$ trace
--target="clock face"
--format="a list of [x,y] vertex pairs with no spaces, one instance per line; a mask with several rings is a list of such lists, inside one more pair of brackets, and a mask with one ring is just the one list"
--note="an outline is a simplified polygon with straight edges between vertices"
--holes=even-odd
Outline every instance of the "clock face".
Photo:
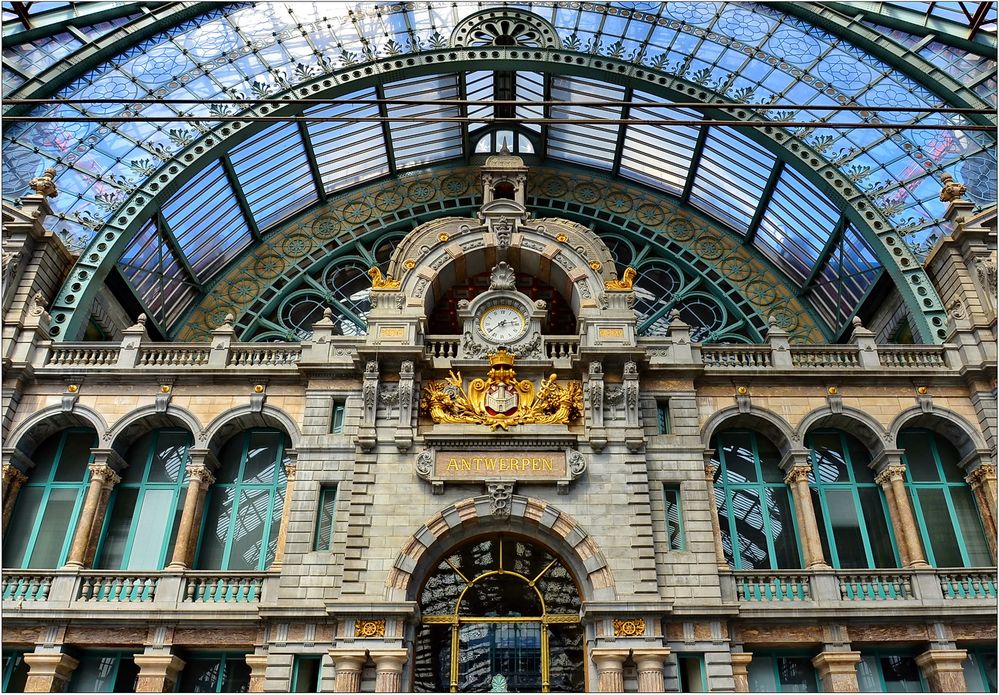
[[487,308],[481,315],[479,323],[479,328],[483,336],[494,342],[509,342],[522,336],[527,327],[527,321],[523,313],[513,306],[507,305],[498,305]]

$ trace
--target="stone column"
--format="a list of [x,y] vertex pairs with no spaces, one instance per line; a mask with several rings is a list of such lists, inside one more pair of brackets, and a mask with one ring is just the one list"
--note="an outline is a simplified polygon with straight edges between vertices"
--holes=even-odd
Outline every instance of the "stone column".
[[844,692],[851,693],[860,691],[858,682],[856,665],[861,659],[861,652],[851,651],[826,651],[820,653],[812,659],[812,663],[820,676],[824,692]]
[[906,550],[901,553],[904,566],[908,568],[928,568],[908,494],[905,488],[905,465],[900,462],[901,451],[884,451],[872,466],[878,471],[875,480],[882,488],[887,499],[892,523],[900,550],[903,546]]
[[245,661],[250,668],[250,679],[248,692],[253,692],[255,693],[264,692],[266,667],[267,667],[267,654],[250,654],[245,657]]
[[283,502],[282,514],[279,527],[274,560],[271,564],[270,569],[279,569],[283,563],[283,558],[285,547],[297,469],[297,452],[289,449],[286,453],[290,461],[285,465],[286,479],[286,485]]
[[635,649],[632,654],[636,663],[638,674],[638,692],[659,693],[665,692],[664,671],[664,663],[670,652],[670,648],[651,648],[647,649]]
[[591,656],[597,668],[598,674],[598,692],[606,692],[619,693],[624,691],[623,670],[623,664],[629,655],[629,650],[609,648],[593,648],[591,652]]
[[928,683],[931,692],[955,692],[960,693],[967,692],[967,686],[964,675],[963,664],[967,657],[967,651],[962,649],[932,649],[917,656],[916,661]]
[[736,692],[749,692],[748,664],[752,661],[753,654],[746,652],[732,652],[731,657],[732,669]]
[[188,476],[188,486],[171,561],[166,569],[170,571],[182,571],[190,568],[198,539],[199,525],[208,488],[216,481],[211,471],[215,468],[213,456],[209,450],[193,450],[189,450],[189,462],[186,468]]
[[717,504],[714,492],[714,481],[720,465],[710,460],[714,453],[713,449],[704,452],[705,460],[704,474],[709,498],[710,514],[717,565],[721,569],[726,571],[730,569],[724,554]]
[[54,652],[41,653],[35,652],[25,654],[24,659],[29,668],[25,686],[25,692],[65,692],[73,672],[79,664],[77,660],[64,653]]
[[343,649],[331,649],[329,653],[333,661],[335,670],[335,680],[334,691],[338,693],[355,693],[360,691],[362,671],[367,658],[367,651],[362,649],[357,650]]
[[[997,534],[997,514],[996,510],[997,498],[997,478],[995,465],[991,463],[980,463],[969,472],[965,479],[971,488],[978,508],[994,562],[997,556],[996,538]],[[6,524],[6,505],[4,523]]]
[[18,458],[29,463],[26,467],[30,470],[31,464],[21,452],[14,449],[15,453],[10,456],[11,460],[4,462],[2,468],[2,493],[3,499],[2,528],[5,532],[15,504],[20,488],[28,481],[28,475],[22,470],[22,466],[15,465],[13,459]]
[[125,465],[117,453],[110,449],[93,449],[95,462],[89,465],[90,482],[74,535],[70,552],[66,564],[67,568],[78,568],[89,567],[93,564],[98,538],[101,531],[108,502],[112,489],[121,479],[111,464],[115,463],[120,471]]
[[389,650],[371,650],[370,655],[375,664],[376,672],[375,692],[402,692],[402,687],[401,677],[403,665],[407,662],[409,653],[407,649],[391,649]]
[[801,543],[806,569],[830,569],[824,557],[819,530],[808,481],[808,477],[812,470],[809,453],[805,451],[792,451],[787,454],[779,466],[787,472],[784,481],[789,487],[799,531],[802,535]]
[[183,660],[173,654],[151,654],[143,653],[134,655],[134,661],[139,670],[135,692],[144,693],[153,693],[174,692],[179,675],[186,664]]

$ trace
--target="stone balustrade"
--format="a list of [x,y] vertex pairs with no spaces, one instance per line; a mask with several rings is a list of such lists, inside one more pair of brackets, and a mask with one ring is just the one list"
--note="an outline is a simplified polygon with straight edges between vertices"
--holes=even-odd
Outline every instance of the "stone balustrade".
[[702,345],[701,354],[703,365],[707,368],[750,369],[759,368],[773,368],[770,346],[738,346]]
[[3,601],[45,601],[48,597],[53,579],[51,574],[41,574],[28,571],[29,572],[4,572],[0,589],[0,595]]
[[44,366],[71,368],[115,367],[118,361],[120,348],[119,344],[97,343],[55,343],[48,351]]
[[460,336],[426,336],[424,343],[424,350],[427,358],[449,359],[457,357],[460,344]]
[[227,364],[236,367],[276,367],[293,366],[301,359],[303,350],[301,344],[257,343],[244,344],[233,344],[229,350],[229,358]]
[[956,599],[979,598],[996,599],[999,595],[997,591],[997,575],[995,570],[964,570],[955,572],[951,571],[941,572],[939,576],[942,593],[945,599]]
[[844,601],[866,601],[903,600],[915,597],[911,576],[903,572],[882,572],[869,571],[860,573],[839,574],[840,595]]
[[259,574],[253,573],[234,574],[230,573],[223,574],[217,573],[188,573],[182,602],[189,603],[252,603],[260,601],[263,580]]
[[804,573],[770,572],[740,572],[735,575],[737,594],[739,601],[762,601],[773,602],[810,600],[811,594],[809,576]]
[[205,345],[196,345],[181,343],[166,343],[145,345],[139,350],[136,367],[191,367],[204,366],[208,364],[210,353],[210,347]]
[[96,573],[88,573],[80,575],[80,580],[77,599],[84,602],[141,603],[154,601],[157,579],[150,574],[140,575],[102,572]]

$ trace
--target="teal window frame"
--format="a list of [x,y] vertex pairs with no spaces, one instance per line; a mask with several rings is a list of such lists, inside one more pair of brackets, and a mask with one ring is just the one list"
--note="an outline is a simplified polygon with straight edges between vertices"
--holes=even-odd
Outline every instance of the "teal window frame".
[[[949,480],[945,468],[945,463],[940,452],[938,435],[931,430],[919,428],[909,428],[899,433],[899,448],[903,449],[902,460],[906,467],[906,485],[912,504],[927,560],[932,567],[940,567],[937,561],[932,539],[923,509],[923,501],[919,492],[926,490],[939,490],[943,495],[954,534],[962,561],[962,568],[981,566],[972,562],[966,540],[972,534],[976,534],[987,548],[986,535],[975,505],[974,528],[965,528],[956,509],[953,497],[954,490],[970,491],[969,486],[963,480],[955,481]],[[913,479],[905,442],[909,433],[928,435],[930,439],[930,452],[935,465],[938,477],[938,481],[917,481]]]
[[[294,659],[290,692],[320,692],[322,684],[322,655],[296,655]],[[307,662],[316,664],[316,681],[312,689],[304,690],[300,689],[301,685],[301,668],[302,664]]]
[[657,430],[659,434],[672,434],[672,424],[669,409],[669,399],[661,399],[656,401],[657,413]]
[[337,434],[343,434],[346,416],[346,401],[342,399],[335,399],[332,404],[330,433]]
[[[794,500],[789,488],[785,483],[767,482],[763,474],[758,438],[763,436],[752,430],[732,429],[718,433],[713,440],[719,467],[718,477],[713,490],[723,489],[726,516],[723,519],[719,508],[719,523],[727,525],[732,551],[731,565],[734,570],[753,569],[752,565],[744,568],[740,547],[738,527],[734,510],[733,494],[743,490],[755,492],[761,501],[766,501],[768,491],[778,491],[787,496],[790,517],[789,522],[794,535],[794,542],[797,558],[797,567],[778,567],[777,559],[778,555],[771,527],[772,522],[769,505],[761,503],[759,512],[762,518],[763,530],[767,543],[767,553],[770,565],[769,569],[801,569],[803,565],[803,558]],[[728,466],[724,450],[724,438],[729,434],[750,435],[756,476],[756,482],[731,482],[728,477]]]
[[[133,660],[136,677],[138,673],[138,667],[134,665],[134,652],[119,650],[82,650],[75,655],[80,663],[74,671],[69,682],[67,692],[133,692],[136,683],[132,683],[132,690],[116,691],[117,681],[121,674],[122,659]],[[113,658],[113,672],[105,679],[108,690],[93,690],[89,688],[85,690],[80,690],[81,685],[78,681],[81,674],[86,672],[82,667],[87,659],[103,659],[105,658]]]
[[[328,551],[332,549],[335,524],[337,485],[321,485],[319,492],[319,500],[315,534],[313,544],[313,551]],[[328,540],[323,544],[323,528],[327,518],[326,507],[327,503],[333,505],[328,514],[329,524]]]
[[[236,692],[222,689],[226,681],[227,666],[229,661],[235,661],[240,663],[243,668],[249,669],[245,661],[247,654],[238,652],[191,652],[185,655],[185,671],[192,662],[218,661],[219,666],[213,690],[189,691],[183,692]],[[177,681],[176,691],[180,693],[184,676],[183,671]]]
[[[700,653],[677,653],[677,680],[680,692],[710,692],[707,677],[704,655]],[[697,690],[689,689],[689,683],[685,684],[686,674],[684,662],[696,661],[698,667],[701,684],[701,689]]]
[[[244,571],[264,571],[270,562],[270,545],[272,538],[276,539],[280,518],[274,519],[274,512],[277,505],[283,505],[286,483],[284,464],[287,434],[279,429],[267,428],[251,428],[237,434],[226,443],[223,449],[231,445],[234,438],[241,438],[241,452],[239,466],[233,482],[216,481],[210,488],[205,500],[198,546],[194,566],[199,569],[230,571],[232,547],[245,491],[263,490],[268,493],[267,513],[264,518],[260,551],[255,567]],[[202,555],[213,500],[217,496],[230,490],[234,501],[230,512],[220,567],[201,567]],[[270,483],[252,483],[242,482],[246,467],[251,436],[257,433],[276,434],[278,441],[274,463],[275,469]]]
[[[968,658],[963,665],[968,692],[981,692],[992,693],[996,692],[997,679],[996,666],[997,652],[994,644],[989,647],[967,647]],[[967,677],[972,670],[978,678],[982,688],[977,690],[978,683],[972,684]],[[992,670],[988,668],[985,662],[987,658],[991,658]],[[972,689],[973,684],[976,689]]]
[[[152,438],[143,456],[143,471],[141,481],[137,483],[122,482],[115,486],[107,508],[96,555],[102,568],[116,570],[160,570],[164,568],[174,539],[173,537],[177,521],[178,508],[182,505],[188,483],[186,471],[193,439],[189,431],[179,428],[161,428],[152,432]],[[130,566],[132,550],[135,542],[144,543],[151,539],[145,538],[136,538],[143,504],[147,492],[163,490],[173,491],[169,514],[171,521],[169,531],[164,538],[155,567]],[[103,555],[107,538],[113,519],[113,513],[123,490],[138,489],[125,547],[118,567],[104,567]],[[165,433],[170,434],[186,434],[188,439],[184,447],[183,458],[177,482],[151,482],[149,478],[153,462],[159,447],[160,436]],[[128,461],[129,467],[137,465],[137,462]]]
[[[663,488],[664,500],[664,517],[668,546],[670,551],[681,551],[686,550],[686,544],[683,513],[681,486],[677,484],[665,484]],[[671,519],[670,509],[675,509],[675,519]]]
[[[2,692],[6,693],[11,692],[24,692],[23,688],[27,677],[28,669],[23,657],[27,650],[3,650],[3,661]],[[11,686],[14,676],[23,670],[20,675],[24,677],[18,688],[11,690]]]
[[[37,488],[43,488],[42,496],[35,507],[35,512],[29,537],[22,556],[17,564],[19,569],[53,569],[63,566],[66,562],[82,508],[83,502],[90,479],[89,465],[93,463],[95,457],[90,453],[82,480],[76,481],[57,481],[58,468],[62,465],[67,441],[72,434],[92,433],[91,449],[97,446],[98,440],[96,431],[90,428],[66,428],[58,434],[59,440],[54,458],[45,480],[39,480],[28,473],[28,480],[20,489],[5,537],[5,551],[7,542],[12,536],[13,523],[19,516],[19,506],[25,504],[25,491]],[[77,495],[67,526],[64,540],[55,567],[40,567],[31,563],[52,491],[58,489],[77,490]],[[3,563],[5,567],[13,567],[12,562],[4,552]],[[34,466],[37,470],[38,464],[37,460]]]
[[915,660],[915,656],[907,652],[896,652],[881,650],[866,650],[861,652],[861,662],[857,664],[858,674],[858,681],[861,691],[865,691],[865,686],[861,681],[863,677],[860,671],[862,667],[864,660],[870,657],[876,660],[877,667],[875,670],[875,675],[878,679],[879,683],[879,687],[875,692],[885,693],[890,692],[930,692],[928,685],[922,670],[916,664],[916,670],[919,676],[920,691],[910,691],[888,690],[883,670],[881,659],[886,658],[906,658]]
[[[826,560],[836,569],[843,569],[829,512],[830,507],[827,498],[829,491],[849,491],[852,500],[863,544],[868,567],[859,569],[872,569],[880,567],[875,561],[873,548],[870,539],[870,531],[860,499],[859,488],[872,488],[876,490],[885,523],[893,557],[893,563],[890,567],[900,567],[898,548],[883,489],[876,483],[857,482],[855,466],[868,464],[855,461],[845,432],[833,429],[820,429],[810,432],[806,438],[806,444],[810,450],[810,461],[812,470],[809,474],[809,486],[811,491],[819,497],[821,513],[816,513],[822,540],[829,545]],[[837,434],[840,444],[840,453],[844,460],[849,480],[845,482],[824,482],[816,472],[818,467],[818,455],[813,443],[816,434],[825,435]]]
[[754,664],[758,664],[764,659],[769,659],[771,663],[774,690],[758,691],[750,690],[750,692],[803,692],[798,690],[790,689],[785,690],[781,681],[778,659],[807,659],[811,667],[814,689],[806,692],[823,692],[821,679],[817,670],[810,664],[813,654],[796,651],[782,651],[758,652],[754,651],[749,666],[751,670]]

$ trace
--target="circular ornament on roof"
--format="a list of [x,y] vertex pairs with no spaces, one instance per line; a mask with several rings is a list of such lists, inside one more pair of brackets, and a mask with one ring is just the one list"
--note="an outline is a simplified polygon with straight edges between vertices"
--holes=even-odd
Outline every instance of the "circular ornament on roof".
[[436,192],[434,187],[431,182],[425,181],[419,181],[410,185],[407,190],[407,194],[412,201],[417,203],[421,203],[429,201],[434,197]]
[[667,234],[674,239],[681,242],[689,241],[694,235],[694,229],[692,224],[689,220],[679,216],[675,216],[667,222]]
[[636,213],[638,220],[643,224],[649,226],[653,226],[661,224],[665,218],[665,212],[660,206],[650,203],[645,203],[640,205]]
[[268,281],[278,276],[284,269],[285,264],[283,259],[278,255],[273,253],[269,253],[260,257],[254,265],[254,270],[257,276]]
[[314,222],[312,226],[313,235],[320,239],[327,239],[331,238],[341,231],[342,225],[338,219],[331,217],[322,217]]
[[520,10],[508,8],[498,8],[479,11],[462,20],[455,28],[451,36],[451,47],[516,46],[561,49],[561,42],[553,26],[538,15]]
[[553,198],[560,198],[565,195],[568,189],[564,180],[557,177],[548,177],[541,183],[541,190],[544,195]]
[[371,217],[372,211],[371,206],[364,202],[359,200],[355,200],[347,203],[342,210],[343,219],[350,224],[359,224],[365,222]]
[[282,246],[283,253],[292,258],[298,258],[307,254],[312,248],[312,241],[306,234],[299,233],[288,236]]
[[714,236],[706,236],[699,238],[695,245],[696,252],[703,258],[710,260],[715,260],[721,257],[724,252],[725,248],[723,244],[719,238]]
[[468,190],[469,184],[467,178],[456,176],[448,176],[442,180],[440,185],[442,193],[448,196],[455,197],[461,196]]
[[719,266],[722,272],[726,277],[735,282],[741,282],[749,278],[753,271],[751,264],[746,260],[733,255],[720,262]]
[[259,294],[259,286],[255,281],[248,279],[241,279],[231,284],[228,291],[228,295],[231,300],[238,305],[242,305],[247,303]]
[[591,183],[585,182],[576,185],[573,194],[577,201],[586,204],[594,203],[601,198],[601,191],[597,186]]
[[378,192],[374,197],[374,206],[383,212],[391,212],[399,208],[403,202],[403,197],[397,188],[390,188]]
[[745,295],[750,302],[757,306],[766,306],[772,304],[777,298],[777,291],[771,284],[763,280],[754,280],[746,285],[744,289]]
[[666,7],[667,13],[676,19],[692,25],[707,24],[715,15],[718,9],[717,3],[711,2],[669,2]]
[[770,314],[774,319],[778,328],[789,332],[798,328],[798,314],[785,306],[773,309]]
[[970,156],[959,166],[957,178],[967,187],[967,196],[974,202],[981,205],[994,204],[997,200],[996,159],[995,150],[991,152],[981,152]]
[[616,213],[626,213],[632,209],[634,202],[631,196],[621,191],[613,191],[606,197],[606,204],[609,209]]

